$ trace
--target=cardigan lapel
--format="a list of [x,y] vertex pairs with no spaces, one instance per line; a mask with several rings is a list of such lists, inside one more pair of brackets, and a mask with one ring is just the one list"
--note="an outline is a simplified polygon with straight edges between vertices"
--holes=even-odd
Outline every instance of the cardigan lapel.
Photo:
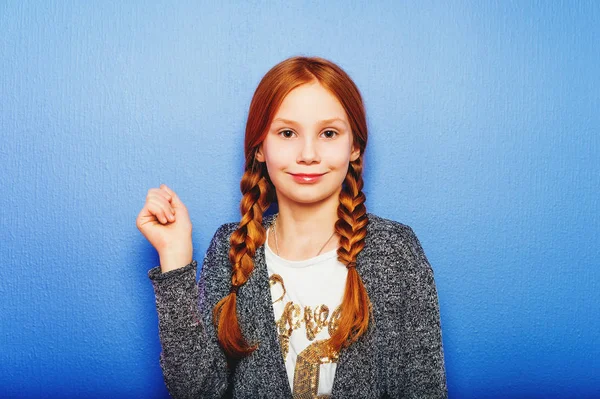
[[[365,357],[369,350],[364,338],[370,334],[368,333],[359,338],[358,340],[348,347],[341,350],[338,359],[332,388],[331,399],[336,399],[342,397],[356,397],[367,394],[367,392],[362,392],[358,393],[359,387],[364,387],[371,383],[368,378],[363,366],[367,364]],[[360,276],[363,276],[363,263],[361,260],[361,252],[356,258],[356,269]]]
[[[266,265],[265,254],[265,248],[264,244],[257,248],[254,259],[254,276],[260,292],[257,298],[260,302],[255,304],[257,308],[260,319],[256,323],[262,324],[259,335],[261,340],[263,353],[262,356],[265,367],[272,371],[271,378],[276,379],[277,385],[282,387],[280,393],[286,397],[292,398],[292,392],[289,383],[288,377],[279,342],[270,289],[268,270]],[[275,218],[275,215],[270,215],[263,218],[263,228],[268,228]],[[273,396],[273,392],[269,392],[267,396]]]
[[[376,321],[372,312],[373,317],[370,321],[366,332],[354,343],[341,351],[338,360],[332,390],[331,399],[358,397],[377,397],[381,395],[376,385],[376,371],[369,357],[375,356],[376,350],[376,344],[374,338]],[[363,250],[356,257],[356,269],[367,291],[374,292],[373,285],[378,283],[373,278],[373,273],[369,266],[367,257],[373,244],[369,226],[367,224],[367,233]],[[367,217],[371,216],[367,212]]]
[[[237,308],[243,335],[254,342],[258,342],[258,349],[251,355],[252,361],[251,368],[257,373],[259,386],[254,387],[257,397],[272,397],[291,398],[292,394],[280,348],[271,297],[268,272],[266,264],[263,244],[257,248],[254,258],[254,268],[247,281],[239,290]],[[263,219],[263,225],[266,229],[275,217],[268,216]],[[281,387],[278,391],[274,392],[271,387]],[[269,380],[270,384],[264,384],[265,379]],[[261,389],[265,390],[270,388],[272,390],[261,392]]]

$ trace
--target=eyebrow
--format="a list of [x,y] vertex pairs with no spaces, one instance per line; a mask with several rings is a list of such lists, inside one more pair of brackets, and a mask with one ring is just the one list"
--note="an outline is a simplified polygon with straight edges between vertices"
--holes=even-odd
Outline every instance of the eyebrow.
[[[333,118],[319,121],[318,123],[321,124],[329,124],[338,121],[342,123],[347,126],[347,124],[343,119],[339,118],[335,117],[337,118]],[[273,123],[278,122],[282,122],[286,124],[294,125],[298,125],[298,123],[292,120],[290,120],[283,118],[277,118],[272,121]]]

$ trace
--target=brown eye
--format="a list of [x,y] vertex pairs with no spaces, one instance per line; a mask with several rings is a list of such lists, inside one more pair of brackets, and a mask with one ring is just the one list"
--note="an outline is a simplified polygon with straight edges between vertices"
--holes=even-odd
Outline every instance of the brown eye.
[[284,131],[280,131],[278,134],[283,136],[285,138],[291,138],[294,133],[293,131],[289,130],[282,130]]
[[333,138],[337,135],[339,134],[339,133],[333,130],[327,130],[323,132],[324,136],[325,134],[327,138]]

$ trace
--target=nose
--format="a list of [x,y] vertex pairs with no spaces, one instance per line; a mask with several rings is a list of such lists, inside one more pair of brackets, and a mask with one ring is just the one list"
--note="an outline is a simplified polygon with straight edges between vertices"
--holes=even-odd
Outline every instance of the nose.
[[298,163],[303,163],[310,164],[314,162],[320,162],[320,158],[318,154],[315,141],[310,137],[305,136],[301,143],[301,148],[297,160]]

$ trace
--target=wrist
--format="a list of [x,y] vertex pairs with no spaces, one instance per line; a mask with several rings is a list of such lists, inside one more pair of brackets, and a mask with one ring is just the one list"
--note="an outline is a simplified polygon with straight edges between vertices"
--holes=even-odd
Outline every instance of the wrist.
[[163,250],[159,253],[161,273],[165,273],[175,269],[181,268],[187,265],[192,262],[193,256],[193,251],[192,247],[174,247]]

